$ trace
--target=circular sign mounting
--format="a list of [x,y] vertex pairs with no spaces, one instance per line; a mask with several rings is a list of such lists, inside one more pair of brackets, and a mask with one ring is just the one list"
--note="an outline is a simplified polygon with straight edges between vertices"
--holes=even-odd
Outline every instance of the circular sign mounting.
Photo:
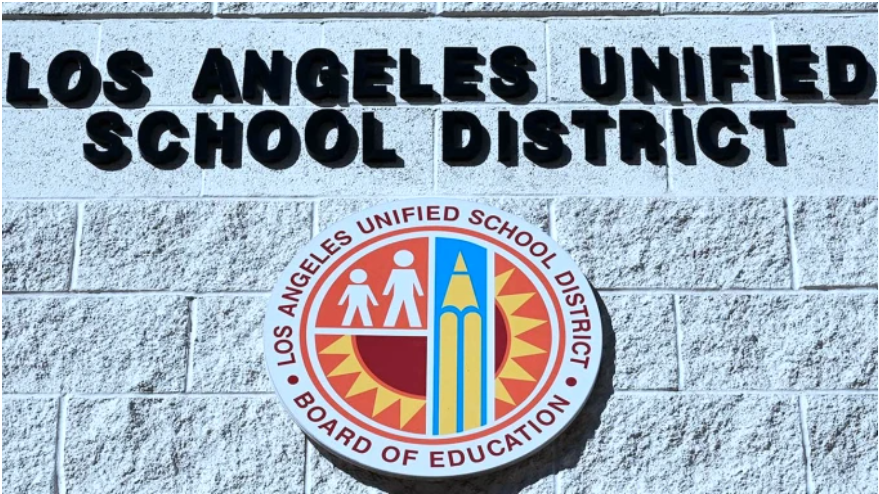
[[306,435],[333,453],[366,468],[394,475],[437,478],[461,476],[496,469],[533,453],[560,433],[582,408],[595,381],[602,350],[601,321],[595,295],[574,261],[547,234],[517,217],[485,205],[456,200],[423,198],[383,204],[351,216],[323,231],[299,252],[281,275],[268,302],[264,333],[266,364],[277,394]]

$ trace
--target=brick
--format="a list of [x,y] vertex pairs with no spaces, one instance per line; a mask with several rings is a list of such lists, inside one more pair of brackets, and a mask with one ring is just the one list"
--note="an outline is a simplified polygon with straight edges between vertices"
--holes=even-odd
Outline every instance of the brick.
[[213,201],[138,201],[134,202],[99,202],[86,204],[82,240],[82,255],[79,272],[79,288],[91,290],[187,290],[210,291],[269,290],[282,270],[301,246],[310,238],[312,204],[304,202]]
[[[272,170],[254,160],[250,155],[245,143],[241,168],[229,168],[217,162],[216,168],[205,172],[204,195],[271,196],[359,195],[379,195],[402,192],[413,194],[429,192],[433,190],[433,115],[431,110],[406,108],[371,110],[383,127],[383,146],[388,149],[395,149],[401,160],[400,167],[371,167],[362,162],[362,112],[359,108],[342,111],[358,137],[352,142],[357,151],[349,154],[344,167],[332,168],[321,164],[311,157],[304,146],[304,131],[306,123],[315,110],[311,108],[283,110],[297,132],[298,154],[295,148],[288,168],[280,171]],[[235,112],[245,126],[256,111]],[[194,129],[195,111],[188,113],[186,122]],[[219,123],[223,120],[220,112],[210,112],[214,121]],[[191,162],[184,166],[195,166]]]
[[[329,22],[325,24],[324,37],[326,47],[336,53],[352,75],[354,50],[366,48],[364,40],[371,42],[370,46],[388,49],[388,55],[399,62],[400,48],[410,48],[413,55],[420,60],[420,80],[422,84],[431,84],[436,93],[443,94],[444,48],[458,46],[475,47],[486,60],[485,65],[475,67],[483,76],[477,87],[484,93],[486,102],[498,103],[504,101],[490,90],[490,80],[495,76],[490,67],[490,58],[493,51],[504,46],[513,45],[524,49],[535,69],[528,74],[535,87],[533,92],[519,101],[541,102],[546,100],[546,78],[545,31],[543,22],[527,20],[452,20],[445,22],[425,20],[351,21]],[[399,70],[391,67],[388,71],[395,83],[387,89],[398,103],[402,101],[399,94]],[[443,97],[442,102],[450,101]]]
[[546,448],[537,452],[533,456],[502,469],[459,480],[434,480],[427,482],[420,480],[410,480],[377,474],[345,462],[318,450],[311,442],[308,453],[308,467],[310,492],[314,494],[333,494],[341,492],[355,494],[390,492],[416,492],[428,494],[440,494],[453,493],[474,494],[478,493],[497,494],[511,492],[520,492],[526,494],[550,494],[554,492],[553,463],[551,448]]
[[779,199],[754,198],[674,199],[593,199],[572,198],[559,201],[555,207],[556,215],[557,241],[572,255],[588,278],[596,287],[631,288],[785,288],[790,286],[790,265],[783,202]]
[[831,493],[870,492],[876,485],[877,457],[877,399],[875,395],[853,396],[819,395],[807,397],[808,410],[807,415],[809,428],[812,475],[815,483],[815,492],[820,494]]
[[[29,65],[29,80],[28,87],[38,89],[47,102],[36,107],[48,106],[54,108],[65,108],[53,98],[48,88],[47,77],[50,62],[59,54],[68,50],[77,50],[87,55],[94,65],[96,58],[100,29],[99,24],[83,22],[71,23],[55,23],[22,21],[8,24],[4,30],[2,51],[3,61],[3,80],[9,83],[8,73],[10,53],[18,51]],[[42,9],[46,6],[62,6],[67,4],[57,2],[47,3],[21,2],[22,6],[16,7],[3,2],[3,16],[6,17],[8,11],[15,9]],[[4,95],[2,107],[12,107]],[[15,127],[8,124],[7,131],[18,128],[27,129],[27,127]],[[4,118],[12,113],[4,111]],[[47,140],[43,138],[40,143],[45,145]]]
[[[828,74],[826,62],[826,47],[832,45],[844,45],[853,46],[862,52],[874,70],[867,78],[873,80],[868,94],[858,95],[855,99],[860,100],[875,99],[877,95],[876,88],[876,70],[879,64],[879,28],[876,15],[861,15],[856,16],[799,16],[781,17],[775,21],[776,45],[785,45],[806,44],[811,45],[813,53],[817,56],[817,62],[812,67],[817,75],[816,87],[820,93],[813,96],[791,98],[798,100],[833,99],[828,92]],[[777,83],[779,99],[785,100]],[[875,2],[871,2],[873,12],[877,9]]]
[[2,10],[4,18],[8,16],[14,19],[20,17],[54,17],[58,16],[89,17],[120,17],[124,16],[143,17],[174,16],[189,16],[208,17],[211,12],[211,2],[115,2],[111,3],[97,2],[4,2]]
[[196,332],[193,353],[193,392],[250,392],[269,391],[273,389],[266,373],[263,355],[262,326],[266,305],[266,297],[219,296],[215,297],[201,297],[196,300]]
[[[662,18],[632,18],[627,19],[573,20],[552,20],[548,22],[551,77],[550,100],[558,102],[578,102],[593,101],[581,89],[579,49],[587,46],[601,62],[602,81],[604,79],[604,47],[616,47],[616,52],[624,61],[626,93],[612,100],[627,103],[640,103],[632,94],[632,48],[641,47],[657,62],[659,47],[669,47],[671,54],[679,60],[679,89],[684,92],[682,47],[692,47],[702,60],[705,76],[704,101],[711,103],[719,101],[712,94],[709,61],[709,47],[742,46],[748,54],[752,45],[762,45],[769,51],[771,45],[771,25],[769,19],[755,18]],[[754,93],[752,84],[734,84],[731,101],[761,101]],[[653,95],[644,98],[644,103],[667,102],[655,89]],[[753,68],[750,64],[742,67],[752,82]],[[684,96],[676,95],[670,101],[691,100]]]
[[[604,160],[591,163],[586,160],[584,131],[571,123],[571,110],[560,108],[544,108],[528,106],[506,108],[517,123],[518,131],[517,151],[513,156],[514,161],[510,165],[498,162],[498,109],[456,108],[476,115],[487,132],[482,137],[488,145],[483,162],[450,165],[438,157],[437,170],[437,189],[444,194],[461,194],[463,184],[467,184],[467,194],[525,194],[620,195],[631,196],[664,194],[667,187],[667,167],[653,164],[645,159],[638,164],[629,164],[620,159],[620,140],[618,127],[606,130]],[[522,131],[525,116],[530,112],[542,109],[553,111],[558,115],[567,132],[561,136],[569,151],[560,162],[551,164],[554,168],[537,166],[523,154],[522,147],[529,140]],[[439,118],[437,140],[441,142],[443,128],[441,114]],[[615,122],[619,122],[619,110],[607,109]],[[662,126],[663,113],[653,110],[653,114]],[[454,107],[443,107],[447,111],[455,111]]]
[[[778,167],[766,161],[763,131],[749,125],[750,112],[756,110],[778,110],[778,107],[731,108],[745,127],[746,134],[737,136],[749,150],[745,159],[722,164],[709,160],[697,145],[693,164],[683,164],[674,157],[673,146],[669,144],[671,192],[687,195],[875,195],[877,178],[876,154],[862,144],[878,133],[875,107],[856,106],[817,105],[784,107],[793,126],[784,130],[785,153]],[[688,109],[683,113],[692,121],[694,130],[704,109]],[[725,129],[720,136],[722,146],[733,134]],[[674,143],[674,132],[669,124],[667,143]]]
[[663,2],[663,13],[672,14],[699,13],[713,13],[724,14],[747,13],[818,12],[837,11],[843,12],[852,11],[876,11],[876,2],[871,2]]
[[71,203],[43,202],[4,202],[2,216],[3,290],[7,292],[14,291],[51,291],[66,290],[69,284],[76,228],[76,206]]
[[[86,131],[86,123],[90,115],[100,110],[22,110],[6,109],[3,114],[7,129],[3,154],[4,171],[3,196],[7,198],[30,197],[66,197],[194,196],[200,193],[202,170],[191,162],[176,171],[160,170],[145,162],[137,151],[136,130],[147,111],[121,112],[126,124],[134,130],[135,137],[123,138],[124,143],[131,149],[132,159],[130,164],[122,170],[110,172],[99,169],[83,157],[83,144],[92,142]],[[187,147],[194,138],[182,141]],[[195,131],[193,119],[190,132]]]
[[2,417],[3,433],[2,442],[3,452],[2,463],[4,474],[2,480],[3,491],[7,493],[42,493],[49,494],[55,492],[55,466],[57,415],[57,399],[53,398],[25,399],[6,396],[2,406]]
[[685,389],[742,389],[873,389],[877,387],[876,325],[877,295],[844,295],[816,294],[812,295],[726,295],[681,297],[681,346]]
[[571,493],[636,492],[674,492],[705,493],[724,492],[734,488],[743,492],[795,492],[804,490],[805,480],[797,405],[795,397],[731,395],[727,396],[662,394],[650,396],[593,396],[573,425],[556,440],[559,492]]
[[479,16],[538,15],[614,15],[659,13],[659,4],[647,2],[508,2],[440,2],[441,15],[458,16],[470,15]]
[[186,354],[189,337],[189,314],[186,299],[174,296],[128,296],[120,297],[87,296],[83,297],[4,297],[3,328],[3,343],[5,358],[3,362],[4,391],[15,393],[46,393],[69,392],[99,393],[122,392],[174,392],[183,390],[186,376]]
[[[543,230],[549,232],[549,201],[545,199],[533,198],[460,198],[464,200],[486,204],[520,217]],[[395,200],[393,197],[383,199],[349,199],[323,200],[319,202],[318,221],[320,230],[326,229],[330,225],[342,220],[351,215],[376,205]]]
[[605,335],[612,331],[613,344],[608,337],[605,343],[605,352],[613,352],[616,358],[609,357],[612,369],[614,388],[621,390],[677,389],[678,383],[676,336],[673,301],[671,296],[623,295],[604,293],[601,298],[605,305],[611,322],[611,328],[605,329]]
[[[151,22],[120,20],[104,22],[102,31],[100,67],[106,79],[106,59],[115,52],[135,48],[152,69],[153,75],[145,81],[150,90],[149,106],[170,105],[199,105],[192,97],[192,92],[207,50],[211,48],[221,48],[234,70],[239,91],[243,82],[245,50],[255,50],[270,67],[272,50],[281,50],[292,63],[292,71],[289,100],[289,105],[304,105],[309,103],[299,93],[295,84],[295,64],[304,52],[320,46],[321,32],[318,23],[260,22],[225,20],[219,23],[200,20],[156,21]],[[220,95],[212,101],[211,106],[233,106]],[[265,106],[276,106],[266,95],[261,104]],[[102,98],[101,103],[109,104]]]
[[338,2],[326,3],[304,2],[218,2],[218,15],[225,16],[272,16],[295,17],[352,16],[425,16],[434,13],[434,4],[430,2]]
[[801,285],[810,287],[833,286],[864,286],[877,284],[877,218],[877,199],[873,197],[833,197],[827,198],[807,197],[794,200],[793,205],[794,236],[796,244]]
[[71,399],[64,462],[68,492],[82,493],[113,492],[126,493],[205,492],[236,491],[304,493],[304,441],[302,435],[274,397],[224,397]]

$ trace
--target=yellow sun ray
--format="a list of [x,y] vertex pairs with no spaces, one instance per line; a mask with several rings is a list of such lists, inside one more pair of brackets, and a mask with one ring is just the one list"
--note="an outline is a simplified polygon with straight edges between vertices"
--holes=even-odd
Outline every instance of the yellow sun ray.
[[506,284],[513,273],[514,269],[509,270],[500,274],[495,277],[495,295],[498,295]]
[[546,350],[538,347],[519,339],[512,339],[510,351],[510,358],[514,358],[539,354],[546,353]]
[[404,427],[425,405],[425,401],[411,398],[402,397],[400,400],[400,428]]
[[546,322],[545,320],[544,320],[512,315],[507,316],[511,328],[511,332],[514,337],[522,334]]
[[374,389],[378,387],[377,383],[365,372],[361,372],[358,376],[354,383],[348,391],[345,398],[349,398]]
[[533,377],[513,359],[508,359],[504,365],[499,376],[499,378],[524,381],[535,381],[535,378]]
[[339,338],[320,352],[320,354],[331,355],[353,355],[353,347],[351,335],[347,335]]
[[395,403],[400,400],[400,396],[384,387],[377,387],[377,391],[373,407],[372,416],[374,417]]
[[351,354],[331,371],[326,377],[333,377],[363,372],[362,366],[355,355]]
[[530,299],[536,294],[532,292],[533,293],[526,293],[516,294],[497,296],[496,298],[497,302],[501,307],[505,314],[513,314]]
[[515,401],[514,401],[506,388],[500,379],[495,379],[495,398],[511,405],[515,405]]

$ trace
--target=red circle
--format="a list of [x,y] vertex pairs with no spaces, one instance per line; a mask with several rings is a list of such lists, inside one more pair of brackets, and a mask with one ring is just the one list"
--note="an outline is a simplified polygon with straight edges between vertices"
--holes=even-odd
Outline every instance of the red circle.
[[[521,261],[537,275],[549,295],[555,310],[555,316],[562,327],[564,320],[559,302],[555,294],[550,288],[550,284],[545,274],[539,271],[531,260],[521,253],[511,249],[500,241],[482,233],[455,227],[412,227],[390,232],[374,237],[363,243],[326,266],[325,273],[331,272],[337,266],[353,255],[370,245],[385,238],[420,231],[442,231],[458,233],[475,237],[501,248]],[[520,409],[516,415],[509,417],[485,430],[461,437],[442,438],[432,437],[417,438],[402,436],[379,430],[347,413],[344,409],[340,409],[323,388],[317,379],[307,351],[302,354],[305,369],[318,392],[337,412],[366,430],[386,437],[414,444],[452,444],[466,441],[487,435],[502,429],[514,421],[519,419],[527,412],[527,408]],[[307,348],[306,333],[303,329],[316,293],[327,279],[325,275],[319,278],[306,299],[302,311],[304,315],[300,320],[299,342],[303,348]],[[548,378],[538,396],[528,403],[533,404],[546,393],[556,378],[562,361],[563,351],[559,351]],[[560,326],[558,348],[565,348],[565,331]]]
[[297,376],[293,375],[292,375],[288,377],[287,380],[289,384],[294,385],[298,383],[299,382],[299,378]]
[[566,379],[566,384],[570,387],[576,386],[577,382],[576,378],[572,377],[570,377]]

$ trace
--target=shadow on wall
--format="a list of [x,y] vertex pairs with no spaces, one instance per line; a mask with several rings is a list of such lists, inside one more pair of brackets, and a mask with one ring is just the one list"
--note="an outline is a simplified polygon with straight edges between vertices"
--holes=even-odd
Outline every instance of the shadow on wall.
[[362,484],[390,493],[426,493],[449,494],[484,492],[510,493],[522,491],[531,486],[545,483],[549,486],[543,490],[553,491],[553,478],[558,472],[576,467],[577,461],[589,441],[594,437],[607,403],[613,392],[613,379],[615,371],[615,335],[610,317],[605,305],[593,286],[592,290],[599,305],[603,331],[603,349],[600,368],[597,379],[589,398],[580,413],[563,433],[530,457],[493,472],[460,479],[435,481],[403,479],[379,474],[357,467],[337,457],[311,442],[313,448],[335,467]]

